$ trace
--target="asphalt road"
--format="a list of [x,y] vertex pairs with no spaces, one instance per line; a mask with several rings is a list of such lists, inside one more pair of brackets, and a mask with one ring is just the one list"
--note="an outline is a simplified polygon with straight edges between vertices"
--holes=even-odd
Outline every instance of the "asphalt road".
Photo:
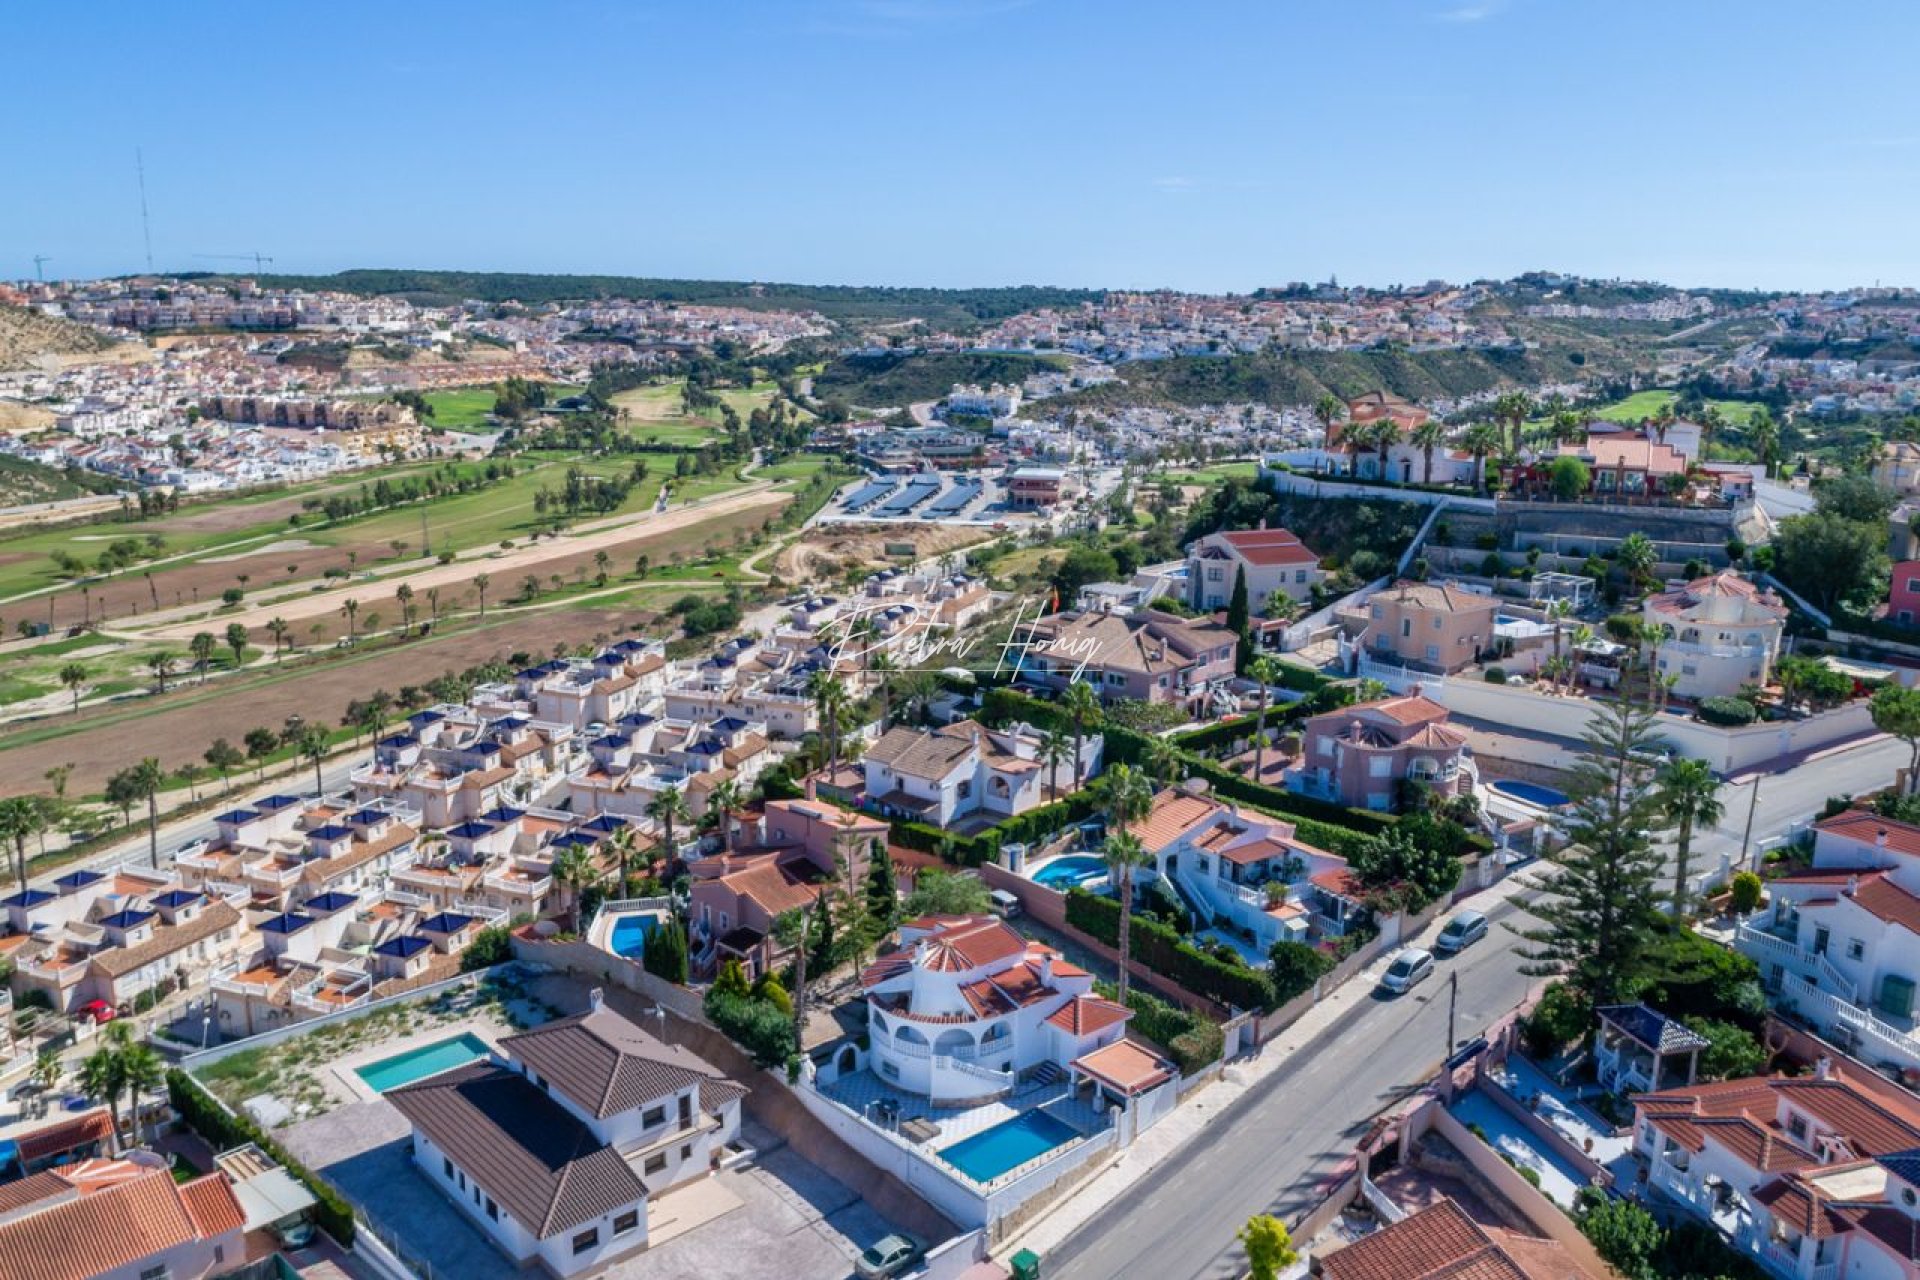
[[[1152,1276],[1157,1280],[1213,1280],[1244,1275],[1245,1260],[1233,1237],[1250,1216],[1264,1211],[1292,1220],[1318,1200],[1318,1186],[1350,1152],[1374,1116],[1432,1076],[1446,1050],[1447,975],[1460,974],[1456,1037],[1469,1039],[1518,1004],[1533,980],[1518,971],[1517,937],[1501,924],[1526,920],[1522,906],[1508,901],[1491,913],[1496,927],[1463,957],[1441,960],[1435,977],[1407,998],[1370,998],[1303,1045],[1280,1037],[1288,1061],[1149,1177],[1107,1206],[1046,1257],[1048,1275],[1075,1280]],[[1756,849],[1815,815],[1827,796],[1884,787],[1907,756],[1903,743],[1877,738],[1789,769],[1729,783],[1721,790],[1726,813],[1714,830],[1696,836],[1696,866],[1741,848],[1750,804],[1753,810],[1752,844]]]
[[1313,1039],[1289,1050],[1286,1064],[1241,1098],[1197,1139],[1090,1220],[1044,1259],[1048,1275],[1069,1280],[1197,1280],[1228,1280],[1245,1274],[1246,1261],[1233,1236],[1250,1217],[1262,1212],[1293,1220],[1319,1199],[1318,1185],[1350,1153],[1376,1114],[1430,1079],[1446,1053],[1449,975],[1459,973],[1456,1035],[1467,1040],[1520,1002],[1533,980],[1519,973],[1513,951],[1519,940],[1502,922],[1527,920],[1520,906],[1504,902],[1490,914],[1495,928],[1462,956],[1440,960],[1435,976],[1405,997],[1370,997]]

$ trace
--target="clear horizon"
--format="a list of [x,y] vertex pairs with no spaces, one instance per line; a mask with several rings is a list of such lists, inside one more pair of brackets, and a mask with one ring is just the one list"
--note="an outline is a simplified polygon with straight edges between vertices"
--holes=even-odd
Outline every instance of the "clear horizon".
[[26,196],[0,204],[0,278],[31,279],[40,253],[50,279],[134,274],[146,269],[134,152],[143,151],[156,270],[249,271],[244,255],[269,254],[275,273],[320,274],[356,267],[592,274],[807,284],[967,288],[1023,284],[1242,293],[1299,280],[1390,286],[1552,271],[1698,287],[1792,290],[1920,283],[1907,210],[1920,196],[1920,99],[1903,58],[1920,40],[1920,9],[1870,0],[1834,23],[1788,3],[1606,4],[1585,0],[1382,0],[1378,5],[1225,3],[1194,11],[1084,0],[744,0],[724,5],[555,3],[535,11],[496,0],[301,11],[212,1],[169,10],[22,11],[8,102],[29,127],[0,138],[0,162]]

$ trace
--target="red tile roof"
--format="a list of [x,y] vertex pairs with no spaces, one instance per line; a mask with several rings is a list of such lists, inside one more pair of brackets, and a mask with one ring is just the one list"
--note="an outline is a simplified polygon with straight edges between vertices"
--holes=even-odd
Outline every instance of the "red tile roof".
[[1244,530],[1222,532],[1214,536],[1229,545],[1249,564],[1262,567],[1289,565],[1317,565],[1320,558],[1294,534],[1284,529]]
[[1850,809],[1814,824],[1816,831],[1842,837],[1871,847],[1876,845],[1881,833],[1886,835],[1886,847],[1892,852],[1920,857],[1920,826],[1884,817],[1863,809]]
[[1096,996],[1083,994],[1076,997],[1046,1019],[1048,1023],[1076,1037],[1090,1035],[1131,1018],[1131,1010],[1115,1002]]
[[244,1217],[223,1174],[213,1174],[177,1188],[167,1168],[120,1161],[90,1161],[59,1178],[66,1188],[42,1201],[19,1207],[0,1227],[0,1275],[12,1280],[78,1280],[127,1268],[189,1242],[239,1231]]
[[1074,1059],[1071,1066],[1128,1095],[1143,1093],[1171,1079],[1174,1073],[1173,1064],[1134,1042],[1121,1039]]

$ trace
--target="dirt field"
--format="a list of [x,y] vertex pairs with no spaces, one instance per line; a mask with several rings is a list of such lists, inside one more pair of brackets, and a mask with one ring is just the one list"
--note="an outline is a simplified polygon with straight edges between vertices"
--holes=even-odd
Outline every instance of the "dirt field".
[[770,572],[790,582],[836,578],[844,566],[856,562],[870,569],[905,563],[905,558],[888,556],[884,547],[889,543],[911,543],[917,560],[987,541],[994,536],[990,531],[963,526],[874,524],[821,526],[812,529],[783,550],[769,567]]
[[[362,659],[334,662],[275,681],[221,682],[184,688],[162,700],[91,709],[78,718],[84,729],[57,739],[9,748],[9,735],[0,734],[0,795],[45,790],[44,773],[51,764],[73,762],[70,790],[75,794],[99,793],[109,775],[152,754],[171,770],[188,761],[198,762],[215,738],[224,736],[237,745],[247,730],[258,725],[278,729],[290,714],[336,726],[350,701],[382,688],[389,692],[516,651],[550,652],[557,641],[573,644],[622,633],[644,615],[631,611],[568,609],[533,613],[452,635],[430,638]],[[44,727],[44,722],[19,726],[21,732]]]

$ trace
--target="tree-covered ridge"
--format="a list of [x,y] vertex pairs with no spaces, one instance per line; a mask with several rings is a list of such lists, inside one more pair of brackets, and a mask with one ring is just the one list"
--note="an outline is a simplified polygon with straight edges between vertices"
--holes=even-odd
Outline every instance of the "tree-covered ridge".
[[1071,306],[1104,298],[1104,291],[1029,285],[968,289],[710,281],[626,276],[390,269],[352,269],[328,275],[264,275],[253,277],[264,287],[336,291],[366,295],[402,295],[418,301],[450,303],[465,300],[538,304],[620,298],[771,310],[815,310],[831,319],[922,317],[938,323],[988,322],[1037,308]]
[[995,383],[1018,384],[1033,373],[1067,368],[1066,357],[979,352],[934,352],[930,353],[843,357],[832,362],[813,380],[814,393],[819,399],[866,407],[886,408],[942,398],[958,383],[988,385]]

